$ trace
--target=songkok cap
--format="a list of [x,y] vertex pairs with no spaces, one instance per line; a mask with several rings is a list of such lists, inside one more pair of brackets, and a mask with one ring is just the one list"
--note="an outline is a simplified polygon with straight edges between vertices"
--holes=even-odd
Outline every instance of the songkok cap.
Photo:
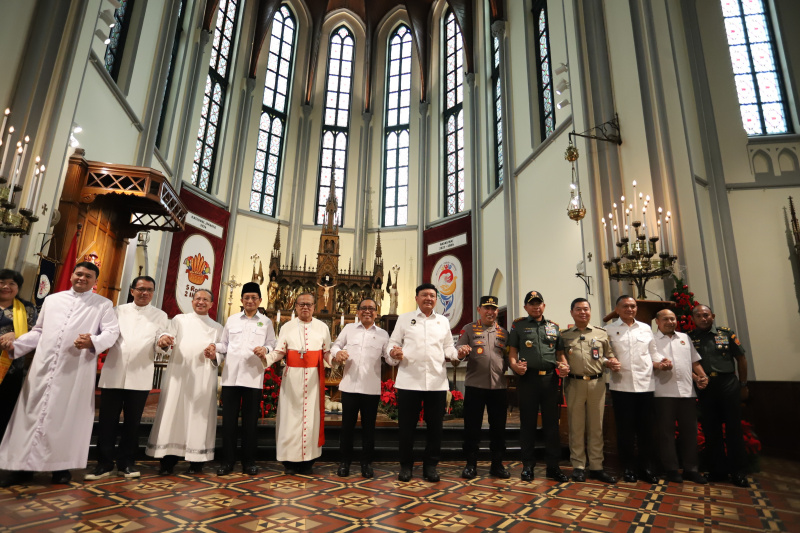
[[259,284],[254,282],[248,282],[243,285],[242,290],[242,297],[247,293],[257,293],[260,299],[261,295],[261,290]]
[[524,304],[526,305],[530,303],[530,302],[534,300],[538,300],[544,303],[544,300],[540,292],[536,291],[529,291],[531,292],[527,293],[524,299]]
[[482,296],[480,299],[480,307],[490,307],[499,308],[497,297],[489,295],[490,296]]

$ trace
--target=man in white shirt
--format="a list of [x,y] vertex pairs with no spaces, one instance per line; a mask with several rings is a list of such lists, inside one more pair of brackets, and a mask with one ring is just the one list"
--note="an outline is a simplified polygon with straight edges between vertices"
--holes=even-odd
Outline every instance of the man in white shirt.
[[71,276],[72,289],[49,295],[45,300],[34,329],[4,347],[12,358],[21,357],[32,351],[36,352],[0,448],[0,468],[16,472],[1,485],[19,484],[31,478],[31,471],[52,471],[52,484],[68,484],[71,480],[70,469],[86,468],[94,414],[94,398],[97,356],[115,343],[119,334],[118,322],[110,300],[92,292],[99,275],[99,267],[89,262],[81,262],[76,265]]
[[331,355],[336,361],[344,364],[343,377],[339,385],[342,407],[342,421],[340,441],[340,464],[336,475],[347,478],[352,457],[354,428],[360,412],[361,416],[362,439],[361,473],[364,478],[372,478],[374,474],[372,466],[375,439],[374,434],[378,407],[381,391],[381,363],[389,337],[387,332],[375,324],[375,318],[377,311],[377,303],[371,299],[364,299],[358,304],[358,322],[346,325],[337,338],[331,349]]
[[[701,358],[687,334],[676,331],[677,321],[675,314],[669,308],[658,312],[656,319],[658,330],[654,335],[660,361],[671,361],[672,368],[667,370],[657,370],[655,374],[655,404],[657,431],[662,467],[667,471],[667,482],[682,483],[684,479],[700,484],[708,483],[707,479],[698,471],[696,396],[693,385],[696,381],[698,389],[704,389],[709,381],[700,362]],[[680,455],[683,466],[683,476],[678,471],[679,463],[676,451],[676,439],[681,451]],[[675,437],[676,421],[679,435]]]
[[396,382],[397,394],[400,455],[400,466],[399,481],[406,482],[412,478],[414,434],[424,401],[424,418],[426,425],[426,445],[423,463],[423,479],[432,482],[438,482],[440,478],[436,468],[440,458],[444,413],[449,385],[446,370],[448,361],[457,361],[458,357],[448,319],[434,312],[438,291],[433,284],[427,283],[416,287],[417,310],[399,316],[387,348],[390,358],[389,363],[398,366]]
[[321,455],[324,442],[324,362],[330,362],[330,331],[325,323],[313,317],[316,299],[312,293],[301,293],[295,301],[296,318],[285,323],[280,330],[275,350],[267,355],[267,367],[285,358],[286,365],[283,371],[276,420],[276,459],[282,462],[286,475],[312,475],[313,463]]
[[236,458],[237,427],[240,410],[242,419],[242,472],[248,475],[257,475],[259,470],[255,463],[259,409],[262,393],[267,354],[276,347],[276,339],[272,322],[258,310],[262,301],[260,287],[255,281],[243,284],[241,299],[245,311],[229,316],[219,342],[208,347],[216,354],[218,364],[225,362],[222,374],[222,405],[223,460],[216,475],[227,475],[232,472]]
[[[637,308],[636,300],[628,295],[622,295],[617,300],[615,310],[620,317],[606,328],[611,344],[612,355],[607,365],[612,370],[610,386],[616,423],[618,453],[623,469],[623,481],[635,482],[637,478],[652,484],[658,483],[658,478],[652,473],[653,401],[655,386],[653,375],[653,363],[662,361],[658,355],[651,327],[635,319]],[[658,364],[664,369],[668,368],[668,362]]]
[[120,325],[120,336],[110,349],[104,363],[98,385],[101,391],[97,433],[97,444],[98,462],[94,472],[85,476],[85,480],[98,480],[109,476],[113,470],[115,441],[120,420],[120,414],[124,411],[124,420],[116,460],[118,473],[126,478],[137,478],[141,474],[135,467],[135,458],[138,451],[138,431],[143,411],[153,383],[156,336],[168,328],[169,320],[165,312],[150,305],[155,289],[155,280],[148,276],[138,276],[131,283],[130,292],[133,297],[133,302],[115,307],[115,311]]

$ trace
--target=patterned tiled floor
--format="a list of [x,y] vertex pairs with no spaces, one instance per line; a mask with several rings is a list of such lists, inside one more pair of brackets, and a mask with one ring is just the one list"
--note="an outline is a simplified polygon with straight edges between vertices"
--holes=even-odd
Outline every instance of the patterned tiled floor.
[[[262,463],[262,474],[252,478],[237,473],[218,478],[210,464],[202,475],[188,476],[185,463],[179,463],[174,476],[159,477],[154,462],[142,463],[142,478],[132,481],[117,477],[66,486],[49,486],[49,474],[37,474],[30,485],[0,490],[0,531],[107,532],[186,531],[227,531],[324,532],[359,531],[405,532],[427,530],[462,533],[484,531],[535,532],[539,531],[608,532],[800,531],[800,463],[764,459],[761,473],[751,478],[750,488],[738,488],[729,484],[697,485],[691,483],[648,485],[643,483],[607,485],[593,482],[560,484],[544,479],[543,469],[537,468],[534,482],[519,481],[520,463],[511,463],[513,477],[507,481],[484,477],[489,466],[481,463],[478,477],[470,482],[458,478],[463,464],[441,463],[442,482],[434,484],[423,481],[418,466],[410,483],[396,482],[397,464],[377,463],[375,479],[365,480],[357,474],[344,480],[335,476],[336,465],[329,463],[316,464],[314,476],[285,476],[277,462]],[[83,472],[75,472],[74,479],[82,479]]]

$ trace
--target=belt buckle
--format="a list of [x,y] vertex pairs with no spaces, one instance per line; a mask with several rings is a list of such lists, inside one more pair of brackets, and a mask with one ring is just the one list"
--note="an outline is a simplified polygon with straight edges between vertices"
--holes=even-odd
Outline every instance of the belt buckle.
[[709,375],[711,377],[717,377],[717,372],[710,372]]
[[591,379],[591,377],[589,376],[583,376],[582,379],[586,381],[592,380]]
[[538,375],[541,376],[547,375],[547,371],[541,370],[543,371],[538,371]]

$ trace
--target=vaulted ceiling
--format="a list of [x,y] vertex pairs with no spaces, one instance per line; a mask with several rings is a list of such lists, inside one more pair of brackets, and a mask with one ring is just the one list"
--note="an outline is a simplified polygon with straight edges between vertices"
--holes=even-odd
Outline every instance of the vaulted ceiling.
[[[308,76],[305,82],[304,103],[310,102],[316,71],[320,68],[319,51],[323,36],[322,27],[328,14],[341,10],[348,11],[364,23],[367,35],[366,56],[367,65],[365,73],[368,82],[364,102],[364,111],[371,111],[376,59],[373,52],[378,49],[377,36],[380,24],[386,15],[399,6],[405,11],[420,64],[420,75],[421,101],[428,101],[432,37],[432,10],[436,0],[304,0],[310,14],[312,23],[311,33],[312,40],[306,60],[308,64]],[[466,72],[474,72],[475,56],[474,38],[475,34],[475,16],[472,0],[445,0],[454,13],[462,33]],[[283,0],[258,0],[256,29],[250,55],[249,76],[255,77],[258,60],[272,20]],[[210,32],[219,0],[207,0],[203,27]],[[489,0],[489,8],[492,19],[504,19],[503,0]]]

